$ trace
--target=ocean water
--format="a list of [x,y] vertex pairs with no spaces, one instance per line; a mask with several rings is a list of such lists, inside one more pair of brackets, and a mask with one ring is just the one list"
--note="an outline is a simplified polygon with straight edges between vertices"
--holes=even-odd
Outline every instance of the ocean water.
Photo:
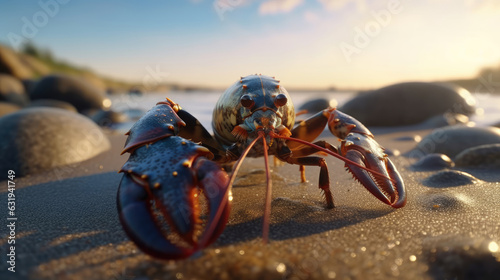
[[[113,103],[112,108],[117,111],[124,111],[138,109],[146,111],[153,107],[157,102],[162,101],[167,97],[171,99],[193,115],[211,132],[212,111],[221,93],[219,92],[211,92],[199,91],[187,92],[171,91],[164,93],[152,93],[140,95],[130,95],[126,94],[109,96]],[[495,124],[500,122],[500,95],[484,93],[475,93],[473,95],[476,101],[477,114],[471,117],[471,121],[475,122],[477,126],[486,126]],[[319,98],[335,99],[340,106],[352,98],[356,94],[353,92],[289,92],[296,109],[308,100]],[[129,124],[119,129],[127,129],[132,124]]]

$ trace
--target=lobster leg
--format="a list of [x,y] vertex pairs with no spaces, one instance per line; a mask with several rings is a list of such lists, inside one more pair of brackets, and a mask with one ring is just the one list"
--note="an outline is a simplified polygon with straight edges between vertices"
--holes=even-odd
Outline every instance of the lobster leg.
[[282,160],[290,164],[294,164],[302,166],[320,166],[319,187],[323,191],[326,200],[327,208],[334,208],[333,196],[330,189],[329,174],[326,162],[324,158],[311,156],[312,157],[293,157],[291,152],[288,148],[284,147],[279,150],[277,157]]
[[[319,152],[316,148],[309,146],[304,146],[296,150],[293,151],[293,156],[296,157],[302,157],[317,153]],[[318,141],[313,143],[313,144],[318,146],[329,150],[335,153],[338,153],[338,149],[334,146],[327,142],[322,140]]]

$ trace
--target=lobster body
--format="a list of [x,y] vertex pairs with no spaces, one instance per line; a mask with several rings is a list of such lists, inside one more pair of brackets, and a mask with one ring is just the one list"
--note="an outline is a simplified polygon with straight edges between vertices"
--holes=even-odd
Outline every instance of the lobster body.
[[[328,170],[324,158],[313,155],[320,150],[345,161],[348,169],[373,195],[383,202],[395,208],[403,207],[406,202],[406,193],[401,176],[368,129],[355,119],[334,109],[327,109],[294,126],[295,118],[294,106],[287,91],[274,78],[260,75],[253,75],[242,78],[227,89],[218,100],[213,112],[213,136],[203,127],[197,119],[171,100],[160,102],[143,116],[131,129],[123,151],[132,154],[120,171],[124,174],[118,190],[117,203],[120,220],[128,236],[145,252],[158,258],[171,259],[185,258],[213,243],[223,231],[229,217],[232,183],[244,156],[256,157],[265,156],[267,186],[263,233],[266,242],[269,223],[271,192],[271,183],[267,157],[270,153],[282,161],[301,166],[302,181],[305,181],[303,165],[320,167],[319,188],[324,191],[327,208],[334,208],[333,198],[330,188]],[[338,149],[324,141],[312,142],[328,126],[332,133],[342,140]],[[220,164],[237,161],[230,177],[222,168]]]

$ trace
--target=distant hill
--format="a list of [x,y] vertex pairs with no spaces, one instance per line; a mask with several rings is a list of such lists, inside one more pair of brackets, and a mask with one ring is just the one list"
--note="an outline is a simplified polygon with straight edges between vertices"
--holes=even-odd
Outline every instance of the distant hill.
[[[34,80],[47,75],[59,73],[63,74],[80,76],[98,88],[111,93],[116,92],[145,91],[139,83],[135,83],[104,77],[85,67],[78,66],[72,63],[57,58],[48,50],[40,48],[29,42],[24,45],[18,53],[7,46],[0,44],[0,73],[7,73],[19,79],[24,80],[30,79]],[[148,88],[149,91],[168,90],[168,85],[156,85],[156,88]]]
[[[46,75],[57,73],[81,76],[89,82],[98,88],[109,93],[132,92],[164,92],[172,89],[177,90],[191,91],[198,90],[215,90],[210,88],[188,85],[183,85],[171,83],[168,84],[148,85],[148,89],[140,83],[136,83],[109,78],[98,74],[86,67],[78,66],[70,62],[59,59],[49,50],[41,48],[30,42],[27,42],[18,53],[4,45],[0,44],[0,73],[7,73],[22,80],[29,79],[37,79]],[[500,65],[496,68],[483,68],[475,78],[454,79],[440,82],[454,83],[467,89],[472,93],[478,92],[500,94]],[[353,89],[342,89],[330,88],[324,90],[357,91]],[[319,90],[302,89],[299,91],[317,91]]]
[[485,93],[500,94],[500,65],[496,68],[485,68],[480,71],[476,78],[468,79],[459,79],[447,81],[449,82],[457,84],[467,89],[472,93]]

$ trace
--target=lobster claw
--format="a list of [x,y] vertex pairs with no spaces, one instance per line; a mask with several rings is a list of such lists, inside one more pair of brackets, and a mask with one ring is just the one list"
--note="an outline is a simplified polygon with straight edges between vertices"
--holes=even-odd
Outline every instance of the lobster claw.
[[360,168],[351,164],[346,163],[347,168],[362,185],[376,197],[383,202],[395,208],[403,207],[406,203],[406,192],[403,180],[401,176],[394,165],[385,153],[383,148],[376,142],[373,135],[361,122],[350,116],[333,108],[325,110],[325,113],[328,117],[328,126],[330,131],[342,141],[339,153],[346,158],[358,164],[385,176],[384,177]]
[[342,142],[340,152],[346,158],[381,174],[385,175],[385,178],[362,169],[350,164],[346,163],[346,167],[363,186],[371,193],[381,201],[395,208],[403,207],[406,203],[406,193],[403,180],[401,176],[387,155],[383,152],[383,148],[371,137],[363,134],[351,133]]
[[[137,147],[120,171],[125,173],[118,191],[117,202],[120,221],[129,237],[137,244],[140,249],[153,256],[165,259],[176,259],[185,258],[214,242],[224,229],[228,219],[230,207],[228,199],[228,176],[218,165],[206,158],[211,156],[209,150],[194,143],[177,136],[170,136],[148,145]],[[204,201],[208,204],[209,216],[205,219],[201,219]]]

